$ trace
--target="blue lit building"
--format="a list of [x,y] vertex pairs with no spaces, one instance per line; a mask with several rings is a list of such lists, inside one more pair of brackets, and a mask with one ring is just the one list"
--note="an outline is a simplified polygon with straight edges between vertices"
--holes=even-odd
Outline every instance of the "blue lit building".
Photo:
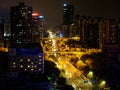
[[33,44],[30,43],[30,44],[23,47],[13,48],[9,48],[8,56],[10,57],[8,59],[9,65],[8,64],[10,71],[15,72],[19,72],[17,73],[21,72],[25,72],[33,74],[40,74],[44,73],[44,57],[42,47],[41,48],[40,44],[35,44],[31,43]]

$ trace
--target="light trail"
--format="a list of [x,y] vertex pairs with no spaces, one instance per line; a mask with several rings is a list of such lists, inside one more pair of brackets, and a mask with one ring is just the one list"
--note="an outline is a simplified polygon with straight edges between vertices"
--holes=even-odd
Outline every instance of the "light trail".
[[[55,38],[57,36],[54,34],[52,33],[54,32],[48,31],[49,35],[49,37],[52,41],[52,48],[53,46],[52,51],[55,52],[57,51],[56,47],[57,49],[56,44],[56,40],[52,38]],[[56,56],[56,53],[53,54]]]

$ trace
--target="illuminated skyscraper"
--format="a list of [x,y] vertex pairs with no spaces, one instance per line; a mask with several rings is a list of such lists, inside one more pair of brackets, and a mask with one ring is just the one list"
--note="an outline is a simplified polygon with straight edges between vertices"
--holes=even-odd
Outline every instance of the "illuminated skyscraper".
[[32,23],[33,21],[32,28],[32,42],[36,43],[34,42],[38,43],[41,41],[39,39],[43,37],[44,25],[44,16],[41,16],[37,13],[32,13]]
[[10,11],[11,23],[11,41],[13,46],[16,46],[16,44],[19,45],[21,45],[25,43],[30,43],[31,41],[32,34],[31,33],[32,31],[31,30],[32,24],[31,26],[32,22],[32,7],[27,6],[23,3],[19,3],[19,5],[17,6],[11,7]]
[[44,37],[45,28],[44,17],[45,16],[40,15],[39,17],[38,15],[39,21],[39,26],[40,34],[40,38]]
[[62,28],[63,32],[62,30],[63,34],[63,36],[66,37],[70,37],[70,30],[69,26],[73,23],[74,11],[74,6],[71,4],[64,3],[63,10],[63,23]]
[[63,24],[65,25],[69,25],[73,23],[74,11],[74,6],[70,4],[66,4],[65,2],[63,10]]
[[[23,3],[19,3],[19,5],[14,7],[11,7],[11,39],[10,45],[11,45],[8,50],[8,59],[9,59],[8,63],[10,71],[21,73],[19,72],[26,72],[36,74],[44,73],[44,60],[43,51],[41,46],[39,42],[38,42],[39,40],[34,41],[35,39],[39,39],[39,35],[38,18],[38,14],[32,13],[32,7],[27,6]],[[32,40],[34,35],[34,40]],[[33,41],[35,42],[32,42]]]
[[35,43],[39,43],[40,32],[39,29],[39,17],[38,19],[39,14],[37,13],[32,13],[32,24],[33,22],[32,27],[32,42]]

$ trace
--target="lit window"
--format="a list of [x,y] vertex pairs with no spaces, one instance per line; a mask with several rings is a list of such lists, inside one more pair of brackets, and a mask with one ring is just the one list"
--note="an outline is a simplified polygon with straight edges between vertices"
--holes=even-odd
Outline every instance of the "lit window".
[[22,68],[23,68],[23,65],[19,66]]
[[24,70],[26,71],[28,69],[25,68]]
[[30,65],[26,66],[29,68],[30,68]]
[[34,67],[37,68],[36,64]]
[[17,66],[12,66],[15,68]]
[[33,64],[33,62],[30,63]]
[[14,65],[17,63],[13,62]]
[[31,71],[35,70],[33,69],[32,67]]
[[23,60],[24,59],[20,59],[21,63]]
[[41,56],[37,56],[40,58],[41,58]]
[[66,5],[68,4],[64,4],[64,7],[68,6]]
[[28,11],[28,13],[31,13],[31,11]]
[[38,63],[41,64],[41,62]]
[[41,68],[39,68],[39,71],[41,71]]
[[28,62],[30,62],[30,59],[27,59]]
[[42,61],[40,58],[39,61]]

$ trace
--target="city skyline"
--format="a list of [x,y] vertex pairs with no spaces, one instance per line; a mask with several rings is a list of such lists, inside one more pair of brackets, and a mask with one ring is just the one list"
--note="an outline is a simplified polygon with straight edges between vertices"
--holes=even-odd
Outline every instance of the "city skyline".
[[0,1],[0,35],[1,33],[0,42],[0,90],[7,90],[12,89],[16,90],[20,89],[37,90],[90,90],[111,90],[118,90],[120,87],[120,82],[119,78],[120,74],[120,20],[119,3],[112,0],[107,1],[99,0],[93,0],[88,2],[88,0],[51,0],[51,2],[47,0],[8,0]]
[[4,16],[2,17],[9,19],[8,17],[9,17],[10,8],[11,6],[15,6],[19,4],[19,2],[23,2],[27,5],[30,6],[32,6],[33,10],[34,11],[39,13],[39,14],[44,16],[45,17],[45,21],[48,26],[51,27],[56,27],[61,26],[59,25],[63,23],[62,19],[63,21],[63,5],[65,2],[72,3],[74,6],[75,10],[75,14],[79,14],[82,15],[98,17],[98,16],[109,17],[119,17],[120,15],[119,8],[120,8],[119,4],[119,0],[108,0],[110,1],[106,0],[107,1],[103,0],[96,0],[98,1],[93,0],[92,2],[87,0],[81,1],[83,0],[58,0],[60,1],[56,0],[52,0],[52,2],[50,2],[47,0],[33,0],[35,1],[27,0],[12,0],[8,1],[4,0],[5,1],[0,0],[0,16]]

